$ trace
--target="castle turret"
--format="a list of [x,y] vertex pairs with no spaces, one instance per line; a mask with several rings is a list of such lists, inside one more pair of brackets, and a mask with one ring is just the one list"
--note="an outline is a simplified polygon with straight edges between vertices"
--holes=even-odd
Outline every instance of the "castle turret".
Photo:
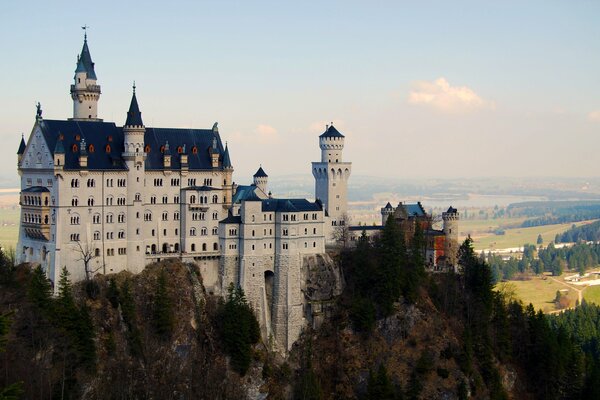
[[390,203],[388,202],[385,207],[381,208],[382,222],[382,226],[385,226],[389,217],[389,216],[394,214],[394,209]]
[[18,158],[18,165],[20,165],[26,146],[26,144],[24,140],[24,136],[22,133],[22,138],[19,146],[17,154]]
[[74,82],[70,87],[70,91],[73,102],[73,120],[92,120],[99,121],[97,110],[98,101],[101,93],[100,87],[97,83],[97,78],[87,42],[87,32],[84,36],[84,43],[81,53],[77,59],[77,66],[75,71]]
[[351,162],[343,162],[342,154],[344,147],[344,136],[332,124],[326,127],[326,131],[319,136],[319,144],[321,151],[321,162],[312,162],[312,171],[315,178],[315,197],[323,204],[327,217],[329,217],[326,235],[328,241],[332,241],[332,228],[346,223],[347,215],[347,182],[351,173]]
[[261,165],[255,174],[254,174],[253,178],[253,182],[255,186],[257,186],[266,196],[267,192],[268,176],[262,168],[262,166]]
[[[144,193],[145,164],[146,152],[144,144],[145,127],[141,115],[136,96],[136,87],[134,82],[132,97],[125,124],[123,127],[124,139],[124,151],[122,155],[127,168],[127,216],[126,220],[127,224],[127,250],[128,268],[134,272],[141,272],[144,266],[144,259],[142,249],[144,248],[142,236],[137,234],[139,227],[139,221],[138,217],[143,211],[143,204],[142,193]],[[159,149],[152,149],[148,148],[147,151],[159,152]],[[169,166],[170,164],[170,154],[169,156]],[[168,149],[168,143],[165,147]]]
[[63,141],[63,134],[59,133],[54,150],[54,167],[57,169],[62,169],[64,168],[65,160],[65,151]]
[[449,265],[456,265],[458,248],[459,214],[456,208],[450,207],[447,211],[442,213],[443,226],[443,230],[445,237],[445,253],[447,257]]
[[213,137],[213,140],[212,145],[210,149],[211,160],[211,164],[212,168],[218,168],[219,166],[219,162],[220,154],[218,146],[217,138],[216,133]]

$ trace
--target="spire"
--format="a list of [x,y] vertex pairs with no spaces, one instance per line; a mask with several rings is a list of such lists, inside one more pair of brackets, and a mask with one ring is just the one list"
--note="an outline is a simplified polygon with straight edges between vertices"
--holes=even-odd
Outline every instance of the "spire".
[[255,178],[260,177],[268,177],[268,176],[262,168],[262,166],[260,166],[256,173],[254,175]]
[[333,125],[333,122],[331,122],[331,125],[327,126],[326,130],[322,135],[321,133],[320,137],[339,137],[343,138],[345,136],[339,132]]
[[17,155],[21,155],[23,154],[26,147],[26,144],[24,140],[24,136],[22,133],[22,137],[17,154]]
[[226,145],[224,152],[222,166],[223,164],[223,168],[232,168],[232,164],[231,163],[228,148],[227,142]]
[[81,28],[83,28],[85,32],[84,37],[84,42],[81,53],[78,59],[78,62],[76,72],[83,72],[83,71],[87,72],[87,79],[93,80],[97,80],[94,68],[94,64],[92,60],[91,56],[87,42],[87,25]]
[[169,155],[169,156],[171,155],[170,150],[169,144],[168,141],[166,141],[164,151],[164,155]]
[[136,87],[134,81],[133,88],[133,93],[129,110],[127,113],[127,117],[125,125],[128,126],[143,126],[143,123],[137,100],[135,91]]

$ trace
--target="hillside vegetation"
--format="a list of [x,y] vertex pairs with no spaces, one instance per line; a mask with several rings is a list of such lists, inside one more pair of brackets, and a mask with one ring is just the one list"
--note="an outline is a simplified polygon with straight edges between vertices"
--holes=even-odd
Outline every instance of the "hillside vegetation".
[[[475,256],[469,240],[459,250],[463,273],[426,274],[418,250],[424,244],[421,232],[406,241],[392,223],[386,226],[381,240],[372,244],[362,237],[356,250],[341,251],[339,259],[347,283],[344,291],[333,306],[330,317],[317,330],[307,328],[286,358],[269,350],[270,343],[260,343],[256,321],[241,289],[232,288],[224,300],[206,295],[196,267],[171,261],[149,266],[141,273],[98,276],[88,283],[71,285],[64,273],[56,297],[49,297],[49,284],[41,270],[24,265],[15,269],[3,260],[0,266],[0,336],[5,350],[0,356],[0,387],[15,398],[64,399],[405,399],[586,399],[599,397],[595,384],[599,371],[598,348],[594,346],[600,312],[597,308],[585,308],[585,317],[556,321],[493,290],[491,269]],[[576,334],[582,324],[597,323],[583,338]]]

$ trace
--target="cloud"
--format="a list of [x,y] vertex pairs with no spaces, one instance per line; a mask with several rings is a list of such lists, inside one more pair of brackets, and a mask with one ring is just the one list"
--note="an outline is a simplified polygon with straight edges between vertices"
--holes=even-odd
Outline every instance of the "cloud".
[[432,82],[426,81],[418,81],[413,83],[408,100],[409,104],[422,105],[432,107],[440,111],[450,113],[457,113],[473,111],[479,109],[494,109],[494,104],[483,99],[470,88],[466,86],[452,86],[443,76]]
[[600,110],[595,110],[597,111],[593,111],[588,114],[588,120],[594,122],[600,122]]
[[254,133],[256,136],[258,141],[262,143],[271,143],[278,140],[279,138],[277,130],[273,127],[269,125],[264,124],[260,124],[254,129]]

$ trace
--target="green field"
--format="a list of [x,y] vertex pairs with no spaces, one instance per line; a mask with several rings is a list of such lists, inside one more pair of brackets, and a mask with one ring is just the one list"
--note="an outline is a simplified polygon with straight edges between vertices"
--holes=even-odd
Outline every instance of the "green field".
[[[539,226],[534,227],[506,229],[504,235],[484,234],[476,234],[472,235],[475,249],[479,250],[486,249],[500,249],[521,247],[525,244],[536,244],[537,236],[541,234],[545,244],[547,244],[555,239],[556,234],[562,233],[571,227],[573,223],[567,223],[565,224],[559,224]],[[595,220],[593,220],[574,223],[577,226],[587,224]]]
[[570,289],[566,286],[547,277],[536,276],[529,280],[519,281],[510,281],[515,290],[515,296],[522,301],[525,305],[532,304],[536,310],[541,310],[546,313],[557,310],[554,301],[556,297],[556,291],[564,289],[568,289],[567,297],[574,303],[578,298],[578,294],[574,289]]
[[18,224],[20,216],[20,212],[17,206],[16,208],[0,208],[0,246],[7,248],[16,248],[18,236]]
[[592,303],[596,303],[594,304],[600,305],[600,286],[596,285],[598,286],[590,286],[585,289],[583,293],[583,296],[586,301]]

